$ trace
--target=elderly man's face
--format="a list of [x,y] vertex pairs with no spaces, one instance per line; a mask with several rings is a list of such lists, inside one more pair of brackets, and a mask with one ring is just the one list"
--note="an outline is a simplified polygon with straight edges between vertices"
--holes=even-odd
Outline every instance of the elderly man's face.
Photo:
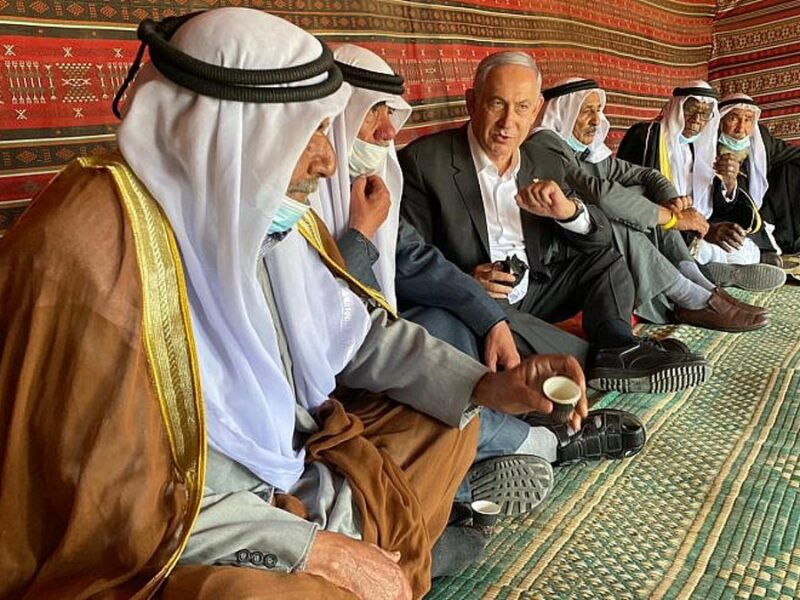
[[584,145],[589,146],[594,140],[599,125],[601,120],[602,109],[600,95],[596,92],[590,92],[583,101],[575,122],[572,133],[574,137]]
[[300,157],[293,171],[287,192],[288,196],[297,201],[307,203],[308,196],[316,190],[318,185],[318,179],[330,177],[335,173],[336,165],[336,155],[327,137],[326,132],[329,126],[330,120],[326,118],[318,127],[312,136]]
[[395,138],[397,132],[391,120],[394,110],[384,102],[380,102],[372,107],[367,113],[357,134],[358,138],[365,142],[377,145],[386,146]]
[[751,135],[755,122],[755,111],[746,109],[736,108],[726,114],[721,121],[721,128],[725,134],[738,140],[745,139]]
[[685,138],[690,138],[699,134],[711,119],[713,115],[713,107],[711,103],[705,104],[694,98],[690,98],[685,101],[683,106],[684,124],[683,134]]
[[472,130],[480,145],[501,173],[509,167],[514,154],[528,135],[542,104],[535,72],[531,69],[520,65],[500,65],[491,70],[478,94],[473,90],[467,91],[467,107],[471,120]]

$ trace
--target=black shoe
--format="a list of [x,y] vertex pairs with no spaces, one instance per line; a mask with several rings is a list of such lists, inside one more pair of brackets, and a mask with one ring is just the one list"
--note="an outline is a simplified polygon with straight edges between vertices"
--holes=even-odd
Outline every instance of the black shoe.
[[660,393],[681,390],[704,382],[710,374],[710,368],[704,358],[688,353],[668,351],[649,342],[638,342],[628,346],[602,349],[597,352],[591,364],[587,385],[599,390],[610,391],[652,393]]
[[431,550],[431,578],[453,575],[459,572],[480,558],[489,539],[478,530],[471,527],[459,526],[447,526]]
[[646,431],[642,422],[634,415],[628,412],[615,409],[601,409],[590,412],[580,431],[570,435],[565,425],[558,425],[550,428],[559,439],[559,445],[556,465],[565,465],[577,462],[606,458],[613,459],[620,459],[632,456],[641,451],[646,441]]
[[762,250],[760,253],[760,263],[775,266],[779,268],[783,268],[783,261],[780,255],[775,252],[766,251]]
[[450,526],[466,525],[471,521],[472,513],[469,503],[459,502],[454,502],[451,509],[451,513],[447,525]]
[[534,509],[547,497],[553,486],[553,472],[550,463],[541,457],[530,455],[518,454],[489,458],[478,462],[470,470],[468,474],[473,500],[489,500],[501,506],[501,513],[508,516],[527,513]]
[[683,342],[675,338],[666,338],[660,339],[645,337],[635,337],[635,340],[640,343],[651,346],[655,348],[670,352],[681,354],[692,354],[690,348]]

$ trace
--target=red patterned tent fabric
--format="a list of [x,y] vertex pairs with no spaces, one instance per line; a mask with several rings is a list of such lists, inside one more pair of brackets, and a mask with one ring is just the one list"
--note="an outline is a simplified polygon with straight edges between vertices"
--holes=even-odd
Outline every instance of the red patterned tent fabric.
[[[608,91],[612,146],[632,122],[654,117],[674,86],[690,79],[707,77],[714,23],[736,30],[740,23],[733,13],[748,14],[748,5],[798,5],[794,2],[728,2],[724,18],[715,20],[716,0],[541,0],[415,0],[235,0],[227,3],[198,0],[133,0],[128,2],[91,0],[0,0],[0,236],[59,168],[77,156],[107,152],[114,147],[115,120],[110,112],[110,102],[136,51],[135,28],[139,21],[224,5],[249,6],[281,15],[333,44],[344,41],[361,44],[378,53],[407,78],[407,97],[416,110],[399,139],[400,143],[466,119],[463,95],[477,63],[487,54],[502,48],[531,51],[543,69],[545,86],[570,75],[589,76],[598,80]],[[791,106],[769,108],[773,120],[780,110],[798,111],[798,98],[786,97]],[[777,25],[767,19],[766,30],[780,33]],[[724,36],[716,36],[719,48]],[[780,9],[769,14],[779,18]],[[768,80],[763,95],[770,89]]]
[[709,68],[709,78],[724,94],[742,92],[754,98],[762,108],[762,119],[775,135],[788,141],[800,142],[800,2],[776,0],[719,0],[719,8],[714,25],[714,52]]

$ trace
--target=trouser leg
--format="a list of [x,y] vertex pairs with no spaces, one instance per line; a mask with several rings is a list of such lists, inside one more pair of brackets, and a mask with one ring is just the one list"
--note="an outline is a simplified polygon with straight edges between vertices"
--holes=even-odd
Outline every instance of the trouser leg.
[[630,323],[634,300],[634,288],[632,278],[623,258],[617,251],[610,248],[591,253],[576,255],[570,259],[551,265],[552,278],[546,283],[532,286],[522,305],[522,310],[548,321],[555,322],[571,317],[579,310],[583,310],[583,327],[591,344],[600,347],[622,345],[631,342],[633,338]]
[[673,229],[666,231],[657,228],[656,234],[656,240],[661,251],[674,266],[679,266],[681,262],[688,261],[694,261],[683,235],[678,231]]
[[645,233],[614,221],[612,227],[617,250],[622,254],[632,277],[635,289],[634,312],[647,320],[658,323],[667,322],[667,316],[670,309],[670,303],[664,295],[665,290],[676,283],[682,276],[678,270],[653,242],[649,235]]
[[476,360],[481,360],[482,354],[478,344],[478,339],[468,326],[452,313],[442,308],[416,306],[401,313],[402,317],[424,327],[432,335],[448,343]]

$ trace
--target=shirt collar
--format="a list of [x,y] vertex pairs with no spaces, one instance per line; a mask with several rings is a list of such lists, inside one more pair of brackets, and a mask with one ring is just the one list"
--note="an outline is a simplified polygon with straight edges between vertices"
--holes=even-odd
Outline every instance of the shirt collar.
[[519,172],[521,164],[519,148],[516,150],[512,158],[512,167],[502,176],[499,175],[497,168],[480,145],[472,129],[472,125],[470,120],[467,127],[467,133],[470,150],[476,170],[478,174],[488,170],[489,174],[503,179],[516,178]]

